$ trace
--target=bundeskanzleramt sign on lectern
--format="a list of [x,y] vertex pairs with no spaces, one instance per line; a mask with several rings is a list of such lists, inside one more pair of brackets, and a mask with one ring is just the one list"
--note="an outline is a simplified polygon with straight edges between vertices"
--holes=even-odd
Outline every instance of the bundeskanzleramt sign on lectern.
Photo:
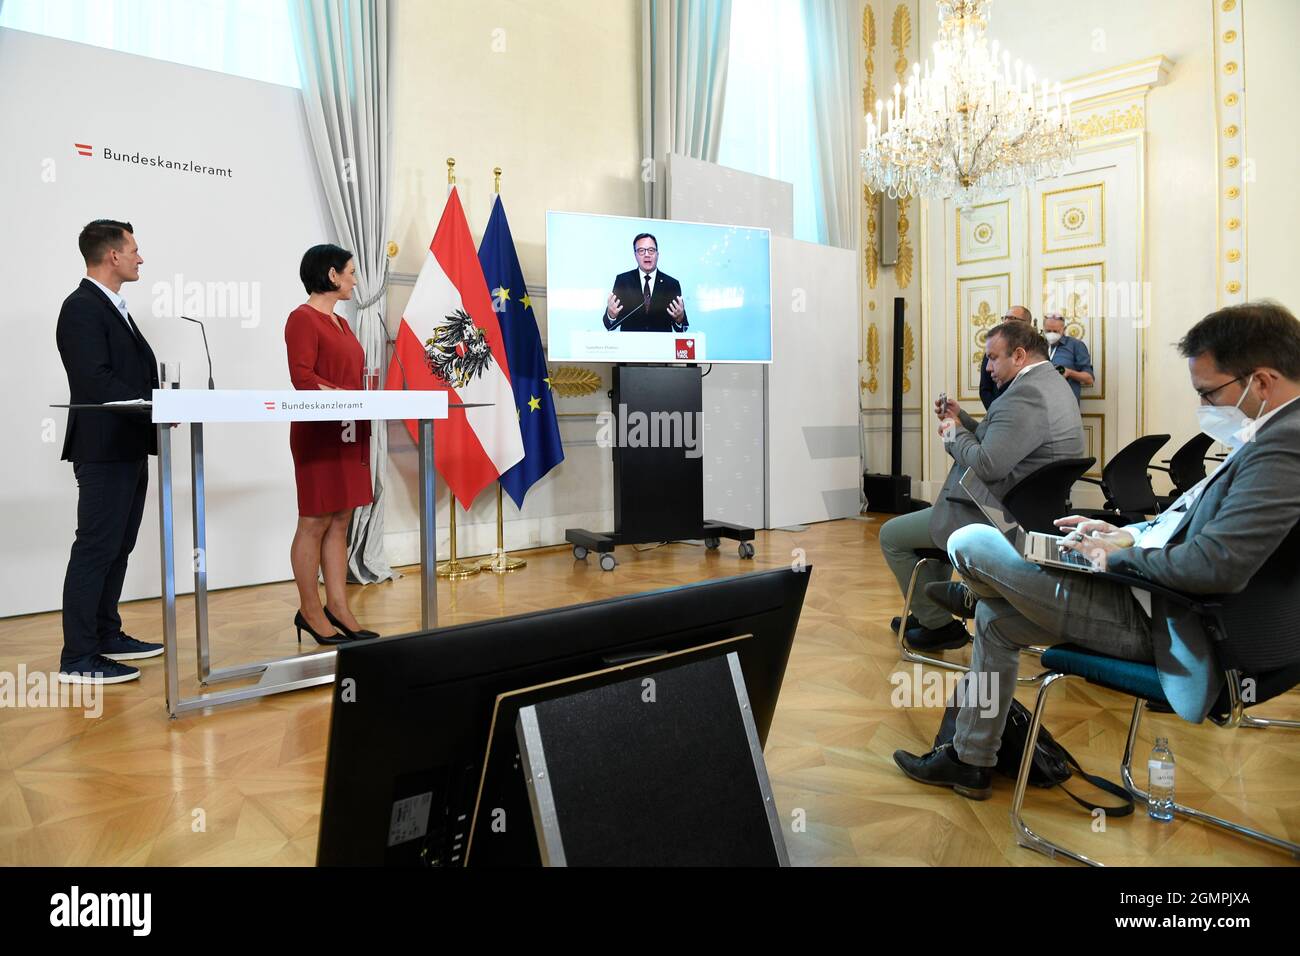
[[[162,594],[167,708],[172,718],[182,713],[333,682],[335,649],[213,670],[210,665],[207,596],[203,426],[207,423],[263,423],[292,421],[411,420],[419,421],[419,485],[422,630],[436,626],[434,467],[433,420],[447,417],[449,405],[446,391],[153,390],[152,420],[157,430]],[[198,681],[204,686],[221,681],[258,677],[252,685],[185,698],[180,695],[177,635],[171,433],[173,424],[189,424],[191,436],[191,468],[193,487],[194,593]]]

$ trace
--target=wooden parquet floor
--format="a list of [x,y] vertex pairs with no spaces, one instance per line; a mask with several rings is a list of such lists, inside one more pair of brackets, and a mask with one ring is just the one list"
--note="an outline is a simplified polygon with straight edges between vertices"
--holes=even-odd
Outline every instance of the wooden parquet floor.
[[[574,560],[566,547],[533,551],[524,571],[439,585],[440,622],[449,624],[562,605],[788,564],[799,547],[815,568],[766,754],[793,862],[800,865],[1061,865],[1015,845],[1008,819],[1012,782],[996,777],[994,798],[978,803],[906,780],[890,760],[894,749],[927,750],[941,710],[892,706],[890,675],[902,668],[887,624],[902,603],[877,547],[879,517],[816,524],[803,532],[759,532],[756,561],[742,563],[731,549],[708,553],[691,545],[619,550],[620,566],[613,574]],[[79,708],[0,707],[0,865],[309,865],[314,861],[329,709],[329,688],[317,688],[169,720],[165,714],[162,659],[144,662],[141,681],[104,689],[102,717],[87,719]],[[1179,800],[1300,842],[1300,732],[1191,726],[1169,715],[1146,719],[1138,752],[1140,765],[1158,733],[1168,736],[1176,759]],[[1183,820],[1160,825],[1139,811],[1094,833],[1092,819],[1059,791],[1031,790],[1026,816],[1038,832],[1111,863],[1168,865],[1286,865],[1294,862],[1281,852]],[[297,603],[291,582],[214,593],[210,603],[214,667],[280,656],[295,649],[290,623]],[[1046,726],[1091,771],[1116,780],[1131,703],[1127,698],[1071,681],[1055,688]],[[0,672],[56,671],[62,632],[57,613],[0,620]],[[354,590],[353,606],[361,622],[386,634],[417,627],[418,579],[410,574],[398,581]],[[126,631],[144,640],[162,640],[158,601],[141,601],[122,607]],[[195,694],[191,604],[181,599],[182,679]],[[1300,695],[1294,692],[1259,708],[1268,715],[1300,719]],[[1032,707],[1032,690],[1021,690],[1020,699]]]

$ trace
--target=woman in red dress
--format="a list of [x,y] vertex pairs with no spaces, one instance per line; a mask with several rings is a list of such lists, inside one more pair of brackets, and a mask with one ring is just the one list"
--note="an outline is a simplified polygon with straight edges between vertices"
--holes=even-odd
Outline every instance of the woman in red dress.
[[[296,421],[291,424],[290,445],[295,467],[299,518],[291,549],[291,561],[301,603],[295,619],[299,642],[304,629],[322,645],[379,636],[361,628],[348,606],[346,590],[347,560],[347,534],[353,509],[372,503],[368,422]],[[305,252],[299,272],[309,299],[290,314],[284,331],[292,386],[301,390],[350,390],[363,388],[364,350],[345,319],[334,313],[339,301],[351,299],[356,282],[353,254],[335,245],[317,245]],[[322,606],[317,589],[318,568],[324,577],[326,600]]]

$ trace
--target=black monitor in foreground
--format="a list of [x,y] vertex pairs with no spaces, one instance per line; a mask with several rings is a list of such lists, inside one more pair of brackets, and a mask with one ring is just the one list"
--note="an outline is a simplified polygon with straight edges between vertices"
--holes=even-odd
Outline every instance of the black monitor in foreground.
[[760,742],[766,742],[811,570],[779,569],[339,647],[318,846],[318,865],[456,866],[465,863],[480,785],[491,813],[479,813],[470,865],[540,863],[524,775],[498,760],[485,782],[483,772],[497,696],[684,650],[716,646],[716,653],[736,652]]

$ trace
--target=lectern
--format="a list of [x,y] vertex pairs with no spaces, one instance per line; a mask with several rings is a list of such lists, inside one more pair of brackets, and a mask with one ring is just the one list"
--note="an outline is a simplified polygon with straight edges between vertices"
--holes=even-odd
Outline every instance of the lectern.
[[[167,390],[153,390],[152,419],[158,434],[158,471],[162,594],[167,706],[170,717],[187,712],[333,682],[335,649],[218,669],[211,668],[208,626],[203,426],[208,423],[263,423],[293,421],[412,420],[419,421],[419,482],[422,630],[436,626],[434,466],[433,419],[446,418],[449,406],[446,391]],[[229,680],[258,677],[256,684],[184,698],[180,694],[177,637],[171,433],[172,424],[189,424],[191,437],[191,471],[193,487],[194,593],[198,682],[203,686]]]

